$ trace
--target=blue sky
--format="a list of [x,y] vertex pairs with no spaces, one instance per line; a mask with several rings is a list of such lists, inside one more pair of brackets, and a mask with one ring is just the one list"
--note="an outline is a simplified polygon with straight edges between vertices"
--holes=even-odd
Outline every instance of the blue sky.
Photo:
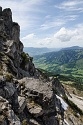
[[29,47],[44,47],[57,48],[75,46],[79,46],[83,47],[83,0],[0,0],[0,6],[2,6],[4,10],[4,8],[11,8],[13,17],[13,21],[18,22],[20,26],[21,33],[20,37],[22,42],[23,42],[24,46]]

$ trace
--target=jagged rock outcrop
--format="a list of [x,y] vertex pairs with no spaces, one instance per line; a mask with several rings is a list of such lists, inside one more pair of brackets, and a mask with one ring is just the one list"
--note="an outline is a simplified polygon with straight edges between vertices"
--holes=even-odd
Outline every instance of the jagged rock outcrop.
[[[2,10],[1,6],[0,9],[0,50],[1,60],[0,58],[2,66],[3,74],[6,72],[10,72],[11,73],[18,78],[26,76],[29,76],[32,69],[33,74],[34,72],[34,66],[31,60],[31,57],[30,57],[24,53],[23,52],[23,45],[20,40],[20,26],[16,23],[12,21],[12,13],[10,8],[9,8]],[[24,62],[24,65],[23,62],[25,58],[26,62],[25,64]],[[23,68],[22,66],[23,63],[23,65]],[[4,66],[5,64],[5,68]],[[33,75],[32,73],[31,75]]]
[[[59,81],[58,78],[53,78],[50,80],[47,76],[37,69],[36,70],[32,60],[34,59],[27,54],[23,52],[23,45],[20,40],[20,26],[16,23],[12,21],[12,14],[11,9],[7,8],[7,9],[2,10],[2,7],[0,7],[0,125],[68,125],[68,122],[71,123],[70,125],[75,125],[75,119],[70,122],[69,121],[70,117],[66,122],[65,117],[65,116],[69,117],[68,116],[66,112],[66,116],[64,112],[68,108],[64,108],[62,101],[65,103],[62,99],[63,96],[66,96],[64,88]],[[79,124],[77,125],[82,125],[79,119]],[[71,116],[74,118],[76,117]]]
[[[18,81],[20,82],[18,83],[22,84],[22,82],[25,87],[26,88],[22,89],[22,95],[24,94],[26,96],[27,100],[27,106],[28,112],[32,115],[34,115],[34,118],[37,119],[37,118],[40,119],[41,123],[46,125],[59,125],[59,121],[57,116],[60,115],[60,119],[63,123],[64,113],[64,109],[62,108],[60,100],[57,98],[53,90],[52,89],[52,83],[50,82],[44,82],[44,84],[41,80],[32,78],[24,78]],[[57,109],[56,107],[57,105]],[[57,110],[58,108],[58,112]]]
[[52,83],[53,91],[55,91],[55,93],[61,96],[64,96],[65,94],[64,88],[61,84],[58,78],[53,78]]
[[[25,118],[27,121],[27,123],[31,125],[33,121],[33,125],[35,125],[37,122],[40,125],[45,125],[43,124],[50,125],[58,125],[59,123],[58,119],[56,115],[57,114],[56,109],[56,95],[53,94],[52,87],[51,87],[52,85],[49,81],[48,84],[44,83],[38,79],[30,78],[26,77],[28,78],[24,78],[18,81],[12,81],[12,79],[10,83],[6,77],[5,81],[2,77],[0,83],[0,97],[1,95],[3,99],[4,97],[6,101],[7,99],[7,103],[12,107],[10,109],[8,106],[8,112],[7,119],[6,123],[10,121],[12,123],[14,122],[16,125],[18,121],[20,125]],[[19,118],[15,115],[18,114]],[[59,104],[61,105],[61,103],[59,100]],[[61,114],[61,118],[63,117]],[[64,111],[63,114],[64,116]],[[4,119],[6,118],[5,116]],[[60,108],[62,108],[61,106]],[[11,114],[12,112],[12,116]],[[5,125],[5,123],[3,124]],[[3,111],[3,108],[2,109]],[[60,110],[61,112],[61,109]],[[12,118],[13,117],[15,118]],[[3,123],[3,120],[2,121]]]
[[17,125],[21,125],[20,119],[18,117],[14,112],[12,109],[11,105],[9,104],[8,100],[7,100],[4,98],[0,96],[0,125],[13,125],[13,124]]

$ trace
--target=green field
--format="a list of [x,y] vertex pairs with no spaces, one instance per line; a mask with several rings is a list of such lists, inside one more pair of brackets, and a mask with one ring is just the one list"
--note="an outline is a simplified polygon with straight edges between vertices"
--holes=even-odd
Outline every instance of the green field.
[[59,74],[67,76],[73,77],[78,80],[78,81],[83,82],[83,49],[79,49],[77,50],[63,50],[56,52],[52,52],[44,54],[39,56],[35,56],[34,58],[34,62],[36,67],[47,71],[55,74]]

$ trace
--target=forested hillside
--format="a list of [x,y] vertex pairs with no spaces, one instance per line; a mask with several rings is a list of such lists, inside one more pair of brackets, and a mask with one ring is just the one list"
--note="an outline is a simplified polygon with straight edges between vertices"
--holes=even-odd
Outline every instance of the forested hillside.
[[68,50],[70,49],[66,50],[62,50],[57,52],[52,52],[44,54],[39,56],[35,56],[34,58],[34,62],[36,66],[37,67],[43,69],[47,71],[52,72],[56,74],[60,74],[71,75],[73,76],[82,78],[83,76],[83,49],[81,48],[82,49],[77,49],[71,50],[73,49]]

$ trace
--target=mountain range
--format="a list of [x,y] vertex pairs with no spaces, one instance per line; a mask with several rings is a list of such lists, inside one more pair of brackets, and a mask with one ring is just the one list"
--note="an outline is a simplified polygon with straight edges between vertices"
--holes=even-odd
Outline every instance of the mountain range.
[[63,48],[60,50],[74,50],[79,49],[83,49],[83,47],[76,46],[72,46],[72,47]]
[[30,47],[24,47],[24,49],[23,49],[25,53],[27,53],[32,56],[39,55],[43,55],[41,54],[52,52],[56,52],[62,50],[69,50],[73,49],[71,50],[80,49],[83,47],[75,46],[71,46],[73,47],[61,48],[50,48],[44,47],[40,48]]
[[34,62],[36,66],[37,67],[45,70],[49,72],[51,72],[57,74],[72,75],[76,77],[80,77],[83,78],[83,48],[81,47],[69,47],[71,48],[67,48],[61,49],[62,50],[56,52],[52,52],[46,53],[42,55],[34,56]]
[[42,55],[42,54],[54,51],[58,51],[62,48],[45,48],[47,47],[40,48],[28,47],[24,47],[24,52],[29,53],[29,55],[33,56],[38,55]]

